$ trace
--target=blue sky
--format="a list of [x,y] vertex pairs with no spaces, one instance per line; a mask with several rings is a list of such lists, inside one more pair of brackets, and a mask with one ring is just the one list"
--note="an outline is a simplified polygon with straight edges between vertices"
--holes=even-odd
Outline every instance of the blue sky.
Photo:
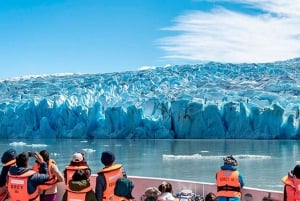
[[300,0],[222,0],[125,0],[0,0],[0,65],[1,69],[0,78],[7,78],[28,75],[63,73],[94,73],[117,72],[142,69],[147,67],[197,63],[204,61],[235,62],[266,62],[294,58],[300,56]]

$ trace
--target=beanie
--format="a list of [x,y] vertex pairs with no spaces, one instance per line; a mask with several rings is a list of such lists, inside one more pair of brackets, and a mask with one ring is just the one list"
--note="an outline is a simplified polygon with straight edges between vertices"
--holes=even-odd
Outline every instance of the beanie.
[[105,166],[109,166],[112,165],[115,159],[115,157],[113,153],[109,151],[104,151],[103,153],[102,151],[101,161]]
[[1,158],[1,162],[3,163],[3,166],[11,165],[10,164],[9,162],[15,159],[16,159],[17,153],[16,155],[16,150],[12,149],[8,149],[8,150],[4,152]]
[[300,179],[300,165],[296,165],[293,170],[293,174],[299,179]]

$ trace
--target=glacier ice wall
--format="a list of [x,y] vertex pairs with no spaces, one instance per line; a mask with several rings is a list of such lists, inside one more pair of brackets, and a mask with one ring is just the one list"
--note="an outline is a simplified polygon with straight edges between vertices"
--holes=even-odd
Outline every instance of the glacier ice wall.
[[45,76],[24,77],[0,81],[0,138],[149,138],[166,139],[227,138],[272,139],[278,138],[291,139],[300,138],[299,119],[300,71],[300,59],[293,59],[287,61],[258,64],[226,64],[210,62],[205,64],[173,66],[166,68],[158,67],[151,70],[118,73],[96,74],[49,75]]

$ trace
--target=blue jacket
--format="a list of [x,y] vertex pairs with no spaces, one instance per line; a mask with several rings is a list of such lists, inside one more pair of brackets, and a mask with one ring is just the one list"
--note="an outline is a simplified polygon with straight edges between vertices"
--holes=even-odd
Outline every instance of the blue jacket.
[[[221,197],[217,197],[217,201],[241,201],[241,199],[236,197],[232,197],[228,199],[226,198],[228,197],[224,197],[220,196]],[[222,167],[221,165],[221,170],[230,170],[234,171],[238,169],[237,168],[236,166],[228,165],[223,165]],[[240,173],[239,172],[239,176],[238,176],[241,187],[243,187],[245,185],[242,174]]]
[[8,172],[8,171],[10,167],[11,166],[3,166],[2,171],[1,169],[0,182],[0,187],[2,187],[6,185],[6,179]]
[[[38,185],[42,184],[46,181],[50,179],[49,176],[47,165],[45,162],[40,164],[40,168],[46,173],[42,174],[36,173],[31,176],[30,177],[28,180],[28,188],[27,190],[28,194],[32,194],[36,189],[38,186]],[[15,175],[20,175],[24,173],[29,170],[29,168],[13,166],[11,166],[9,170],[10,174]]]

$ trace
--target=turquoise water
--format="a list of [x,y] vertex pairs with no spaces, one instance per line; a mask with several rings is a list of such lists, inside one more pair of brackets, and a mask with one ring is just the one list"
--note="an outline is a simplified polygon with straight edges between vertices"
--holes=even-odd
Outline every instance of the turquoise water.
[[10,147],[16,148],[17,152],[26,151],[39,151],[46,148],[51,154],[51,157],[57,161],[58,165],[61,170],[70,162],[73,153],[77,151],[85,151],[86,158],[94,174],[99,169],[103,167],[100,161],[101,152],[105,150],[110,150],[114,152],[116,156],[116,162],[123,164],[128,175],[150,176],[192,180],[208,182],[214,182],[216,172],[222,164],[222,157],[226,155],[231,154],[235,156],[239,163],[239,170],[243,175],[245,180],[246,186],[276,190],[282,190],[281,177],[285,175],[296,163],[299,159],[300,153],[299,148],[300,142],[291,140],[187,140],[111,140],[107,139],[87,140],[76,140],[72,139],[62,140],[45,139],[33,140],[5,140],[1,139],[0,148],[1,153]]

